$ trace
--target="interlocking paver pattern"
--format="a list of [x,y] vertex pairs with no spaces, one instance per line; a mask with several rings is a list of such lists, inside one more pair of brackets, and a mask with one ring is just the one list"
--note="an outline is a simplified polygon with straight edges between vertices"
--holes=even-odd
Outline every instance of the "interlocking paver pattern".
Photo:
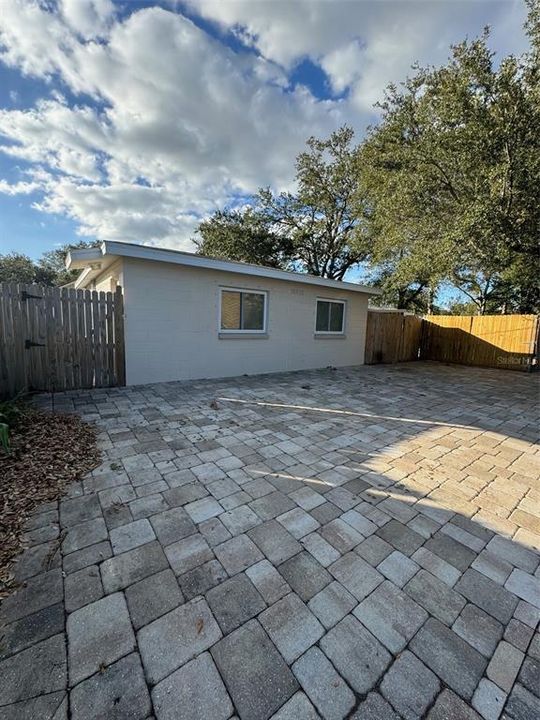
[[402,364],[75,392],[55,396],[56,406],[97,424],[103,464],[69,488],[65,499],[43,505],[29,518],[25,534],[27,548],[13,570],[22,587],[0,607],[0,719],[85,720],[132,718],[136,720],[297,720],[334,719],[523,720],[540,716],[540,575],[539,492],[540,450],[537,442],[537,375],[419,363]]

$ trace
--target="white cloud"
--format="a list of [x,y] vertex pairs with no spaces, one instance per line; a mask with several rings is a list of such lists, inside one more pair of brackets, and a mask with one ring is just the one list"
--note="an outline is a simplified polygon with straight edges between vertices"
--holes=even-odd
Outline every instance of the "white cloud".
[[[295,157],[310,134],[322,136],[347,121],[361,133],[372,116],[371,107],[389,81],[402,79],[413,60],[444,60],[449,42],[463,37],[467,26],[481,27],[483,10],[489,7],[501,27],[516,27],[520,12],[507,3],[466,3],[459,6],[468,20],[459,20],[454,3],[361,2],[302,0],[292,3],[190,0],[192,8],[249,44],[255,52],[235,51],[172,9],[127,7],[127,13],[120,17],[109,0],[79,0],[37,1],[3,0],[0,22],[0,60],[24,74],[45,80],[48,89],[33,108],[0,108],[0,151],[18,163],[30,163],[19,182],[0,181],[0,193],[21,194],[41,190],[40,211],[63,214],[77,221],[83,235],[186,247],[198,218],[268,183],[278,190],[292,186]],[[307,56],[324,69],[335,94],[348,93],[346,99],[318,99],[304,86],[291,87],[287,76],[296,62]]]

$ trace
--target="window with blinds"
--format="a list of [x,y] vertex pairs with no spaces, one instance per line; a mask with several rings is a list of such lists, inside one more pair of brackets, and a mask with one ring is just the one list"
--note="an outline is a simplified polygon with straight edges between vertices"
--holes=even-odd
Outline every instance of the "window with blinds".
[[344,333],[345,305],[345,301],[333,301],[318,299],[316,310],[316,333]]
[[231,289],[221,289],[220,318],[220,332],[265,332],[266,318],[266,293],[262,292]]

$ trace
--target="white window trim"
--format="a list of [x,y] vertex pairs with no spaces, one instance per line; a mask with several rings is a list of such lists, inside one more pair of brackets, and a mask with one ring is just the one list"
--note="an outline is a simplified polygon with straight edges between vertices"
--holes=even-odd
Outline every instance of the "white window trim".
[[[225,334],[236,335],[263,335],[267,333],[268,317],[268,291],[241,287],[233,287],[223,286],[220,287],[218,309],[218,333],[221,335]],[[224,291],[257,294],[264,296],[263,329],[259,330],[251,329],[223,329],[221,319],[222,299],[222,295]]]
[[[345,331],[347,318],[347,301],[339,299],[324,297],[316,297],[314,328],[315,335],[325,335],[330,336],[345,335]],[[343,305],[342,329],[339,331],[325,331],[317,330],[317,306],[319,301],[324,302],[328,302]]]

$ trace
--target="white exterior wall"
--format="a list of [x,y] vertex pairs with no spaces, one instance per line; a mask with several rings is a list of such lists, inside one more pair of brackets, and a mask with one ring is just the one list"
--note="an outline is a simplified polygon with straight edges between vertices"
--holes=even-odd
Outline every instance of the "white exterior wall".
[[[177,380],[222,377],[336,366],[363,364],[368,300],[367,294],[213,270],[175,265],[161,262],[124,258],[122,276],[124,291],[125,319],[126,369],[127,385]],[[267,337],[221,338],[218,326],[220,287],[233,287],[267,291]],[[316,297],[346,300],[345,337],[315,337]]]

